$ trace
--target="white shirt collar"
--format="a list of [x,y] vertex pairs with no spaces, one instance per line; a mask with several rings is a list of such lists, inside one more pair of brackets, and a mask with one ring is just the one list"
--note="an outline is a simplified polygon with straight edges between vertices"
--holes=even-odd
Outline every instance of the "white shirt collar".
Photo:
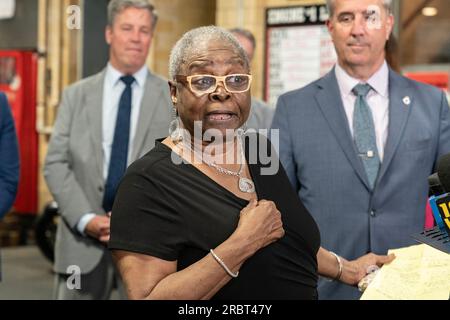
[[[379,70],[372,75],[367,82],[377,93],[384,97],[388,97],[389,77],[389,70],[386,60],[383,64]],[[337,63],[335,68],[335,72],[339,87],[341,92],[346,96],[351,94],[354,87],[362,81],[352,77]]]
[[[123,74],[112,66],[110,62],[108,62],[106,69],[105,81],[112,87],[114,87],[120,80],[120,78],[125,74]],[[141,69],[134,73],[133,76],[136,80],[136,82],[139,87],[143,87],[144,84],[147,76],[148,70],[147,66],[143,65]]]

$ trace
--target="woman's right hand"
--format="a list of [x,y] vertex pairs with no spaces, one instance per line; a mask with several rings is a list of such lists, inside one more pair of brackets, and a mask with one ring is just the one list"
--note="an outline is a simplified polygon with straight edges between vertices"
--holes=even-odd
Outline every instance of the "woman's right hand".
[[251,200],[247,207],[241,210],[239,223],[235,233],[236,236],[242,237],[243,240],[248,242],[255,252],[264,247],[276,241],[285,235],[285,231],[284,230],[280,212],[273,201],[261,200],[259,201],[255,200]]

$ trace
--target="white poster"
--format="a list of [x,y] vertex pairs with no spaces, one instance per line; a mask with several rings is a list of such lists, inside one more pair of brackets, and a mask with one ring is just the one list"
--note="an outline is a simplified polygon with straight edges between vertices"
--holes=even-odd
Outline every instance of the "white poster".
[[266,98],[269,104],[274,107],[279,96],[284,93],[304,86],[316,80],[331,70],[337,59],[333,44],[325,24],[327,18],[325,6],[306,6],[302,7],[294,7],[269,9],[267,15],[266,69]]
[[0,0],[0,19],[9,19],[14,17],[15,11],[15,5],[16,1],[14,0]]

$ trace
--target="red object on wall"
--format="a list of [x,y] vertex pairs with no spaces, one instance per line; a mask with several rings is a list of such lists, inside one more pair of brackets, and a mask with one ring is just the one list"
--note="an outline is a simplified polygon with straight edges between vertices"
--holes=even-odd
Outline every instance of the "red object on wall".
[[435,86],[445,91],[448,91],[449,87],[449,73],[447,72],[435,72],[429,71],[431,72],[409,72],[405,73],[405,76],[414,80]]
[[29,51],[0,51],[0,91],[4,92],[7,96],[15,122],[18,137],[20,152],[20,177],[18,191],[15,203],[13,207],[16,212],[23,214],[37,214],[38,196],[38,135],[36,129],[36,108],[37,78],[37,54]]

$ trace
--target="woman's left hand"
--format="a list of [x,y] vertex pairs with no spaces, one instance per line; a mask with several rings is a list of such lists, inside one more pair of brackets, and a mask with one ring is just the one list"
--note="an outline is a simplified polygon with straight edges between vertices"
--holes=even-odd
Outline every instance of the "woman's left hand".
[[355,260],[349,261],[341,258],[343,263],[343,271],[340,280],[344,283],[354,286],[356,286],[360,280],[366,276],[370,271],[371,267],[376,266],[380,267],[385,264],[389,263],[395,259],[395,254],[385,255],[378,255],[371,253],[369,253]]

